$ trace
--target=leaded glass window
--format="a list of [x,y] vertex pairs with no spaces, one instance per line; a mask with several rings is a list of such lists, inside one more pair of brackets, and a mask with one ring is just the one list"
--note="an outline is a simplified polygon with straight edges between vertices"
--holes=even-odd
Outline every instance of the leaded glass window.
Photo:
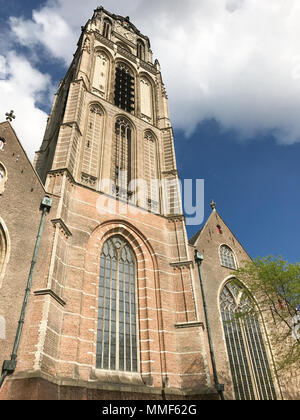
[[[232,378],[235,396],[237,400],[276,400],[276,394],[262,332],[259,320],[257,314],[253,311],[254,303],[245,289],[234,280],[224,286],[220,299],[220,305],[227,350]],[[239,318],[234,315],[237,313],[247,313],[247,316]]]
[[138,361],[137,318],[136,287],[136,266],[134,253],[130,245],[120,236],[114,236],[104,244],[101,256],[99,294],[97,348],[96,367],[100,369],[133,372],[138,372]]
[[235,256],[231,248],[230,248],[226,245],[222,245],[220,248],[220,255],[221,265],[227,268],[234,269],[234,270],[238,268],[237,267]]

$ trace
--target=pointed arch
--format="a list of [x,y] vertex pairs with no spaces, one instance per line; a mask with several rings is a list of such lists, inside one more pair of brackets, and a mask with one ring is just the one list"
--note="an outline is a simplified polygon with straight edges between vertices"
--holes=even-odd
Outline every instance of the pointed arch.
[[[162,341],[157,327],[162,324],[161,297],[158,274],[158,262],[152,244],[136,226],[122,219],[110,220],[108,219],[94,229],[86,246],[87,253],[85,263],[86,273],[85,271],[84,289],[88,294],[95,277],[89,273],[97,267],[97,277],[100,278],[101,254],[104,245],[107,240],[115,236],[121,236],[131,247],[136,258],[137,308],[139,323],[137,330],[138,348],[138,376],[146,379],[155,372],[166,372],[165,349],[164,342]],[[157,345],[161,350],[160,358],[156,358],[152,365],[143,363],[144,360],[148,360],[148,352],[152,356],[152,352],[157,353]],[[148,316],[143,304],[141,303],[150,298],[153,305],[152,316]],[[96,317],[94,326],[95,332],[95,344],[97,340],[97,333],[98,317]],[[96,369],[95,373],[97,377],[101,377],[101,371]],[[93,359],[93,363],[96,367],[96,350]],[[98,298],[95,301],[95,307],[99,307]],[[130,377],[131,379],[133,374],[131,371]]]
[[101,105],[97,102],[92,102],[89,107],[87,118],[85,136],[85,140],[83,145],[82,166],[82,172],[81,176],[83,181],[91,185],[89,186],[95,187],[99,172],[99,168],[100,152],[101,148],[103,127],[104,111]]
[[147,184],[147,190],[145,199],[146,201],[146,208],[153,212],[159,212],[160,208],[159,178],[158,161],[157,138],[151,130],[146,130],[144,133],[144,178]]
[[108,99],[110,94],[109,90],[111,74],[111,68],[113,60],[110,53],[105,49],[101,47],[95,49],[94,58],[94,63],[93,86],[93,92],[100,95],[103,99]]
[[2,195],[5,189],[5,187],[7,180],[8,177],[6,168],[2,162],[0,162],[0,195]]
[[154,88],[153,81],[144,73],[139,74],[140,96],[140,100],[141,118],[145,120],[150,123],[153,123],[155,114],[154,109],[155,104],[154,95]]
[[6,226],[2,218],[0,216],[0,289],[2,286],[5,275],[7,265],[9,260],[10,252],[10,239],[8,231]]
[[145,43],[140,39],[138,39],[137,42],[137,56],[140,60],[145,61]]
[[102,34],[104,38],[110,39],[112,27],[112,23],[110,19],[106,17],[103,19],[103,23]]
[[231,247],[230,247],[226,244],[221,244],[219,248],[219,250],[220,262],[222,266],[227,268],[236,270],[238,268],[237,259],[235,254]]
[[129,191],[128,192],[128,187],[133,175],[133,170],[132,166],[133,158],[133,145],[134,127],[131,121],[124,116],[120,115],[116,117],[114,127],[114,135],[112,153],[112,179],[114,182],[117,189],[117,194],[119,197],[127,200]]
[[[249,292],[243,284],[239,282],[232,276],[223,286],[219,298],[219,304],[227,352],[235,396],[237,400],[276,400],[276,393],[272,376],[270,365],[267,354],[267,348],[264,339],[261,321],[253,309],[256,304]],[[234,315],[238,313],[248,314],[240,318],[238,318]]]
[[117,371],[138,372],[138,352],[137,327],[138,323],[137,304],[137,281],[136,258],[133,250],[130,244],[120,235],[115,235],[106,240],[103,246],[101,254],[99,291],[98,310],[98,324],[97,345],[96,368],[100,369]]
[[128,63],[123,60],[118,60],[116,63],[115,86],[114,93],[114,102],[116,106],[130,113],[134,113],[135,109],[135,84],[136,74],[134,68]]

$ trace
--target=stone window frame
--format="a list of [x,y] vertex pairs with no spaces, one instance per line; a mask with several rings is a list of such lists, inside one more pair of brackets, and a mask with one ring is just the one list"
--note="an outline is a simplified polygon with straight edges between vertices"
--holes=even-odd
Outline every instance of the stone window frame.
[[10,244],[10,239],[7,227],[3,219],[0,216],[0,289],[1,289],[5,275],[6,271],[6,268],[9,260],[10,254],[11,245]]
[[137,58],[143,61],[145,61],[145,55],[146,49],[144,41],[139,38],[137,41]]
[[0,179],[0,196],[2,195],[5,189],[5,187],[8,177],[7,170],[3,163],[0,160],[0,172],[3,173],[3,177],[1,178]]
[[[224,243],[221,243],[219,247],[219,257],[221,266],[232,270],[237,270],[239,267],[238,261],[236,255],[234,251],[228,244]],[[222,248],[226,248],[231,251],[234,262],[234,267],[226,263],[226,262],[224,259],[224,257],[221,252]]]
[[4,151],[4,149],[6,145],[6,139],[4,137],[0,137],[0,151]]
[[[143,133],[144,145],[143,149],[144,161],[144,178],[147,184],[148,188],[145,206],[147,210],[158,214],[161,210],[160,184],[158,184],[156,192],[155,191],[155,187],[151,185],[152,175],[154,175],[154,179],[160,181],[159,176],[159,166],[158,139],[151,129],[146,129]],[[150,141],[150,146],[148,149],[147,147]]]
[[[121,110],[126,112],[132,115],[136,115],[137,103],[137,76],[136,69],[129,64],[127,60],[121,59],[119,58],[115,63],[114,70],[115,68],[114,75],[114,85],[113,89],[114,95],[114,99],[113,104]],[[124,81],[123,77],[125,73],[129,75],[133,84],[132,89],[131,96],[129,90],[127,90],[126,100],[128,101],[130,95],[133,101],[132,107],[129,111],[129,106],[125,106],[125,110],[120,103],[118,105],[118,96],[122,95],[122,89],[125,85],[125,81]],[[117,75],[118,69],[122,74],[122,86],[116,84],[118,79]]]
[[[163,322],[160,306],[153,308],[155,315],[152,317],[145,317],[144,309],[140,303],[145,299],[155,299],[155,302],[160,302],[160,298],[158,274],[158,262],[153,247],[147,238],[134,226],[130,223],[124,220],[107,220],[100,224],[93,232],[87,244],[87,251],[89,256],[86,261],[85,268],[86,272],[84,276],[86,280],[84,290],[88,294],[90,289],[88,286],[90,279],[91,263],[94,268],[95,275],[99,277],[99,269],[101,261],[101,250],[106,240],[112,236],[117,235],[121,235],[131,246],[135,253],[137,265],[137,289],[139,306],[138,310],[139,324],[138,332],[139,336],[139,373],[127,373],[106,371],[96,369],[96,346],[94,349],[92,358],[91,375],[98,380],[125,384],[145,385],[145,383],[152,387],[154,381],[160,381],[161,377],[159,372],[166,372],[164,352],[161,359],[154,356],[157,354],[157,345],[160,341],[160,334],[157,328],[157,323]],[[95,346],[97,341],[97,315],[95,311],[96,315],[93,324],[94,332],[93,334]],[[98,308],[98,297],[96,292],[95,299],[95,308]],[[147,278],[147,288],[145,282]],[[84,363],[84,359],[80,359]],[[149,363],[150,360],[154,362]]]
[[103,19],[103,23],[102,36],[108,39],[110,39],[112,31],[112,23],[110,19],[106,17]]
[[[135,252],[130,243],[121,234],[115,234],[107,238],[103,245],[101,251],[99,283],[98,322],[96,370],[128,374],[140,374],[139,326],[138,305],[139,304],[137,283],[138,278],[137,263]],[[126,363],[129,361],[125,359],[127,342],[124,341],[124,359],[123,357],[124,366],[120,368],[120,340],[120,321],[119,317],[120,313],[120,293],[123,293],[125,297],[126,290],[120,291],[119,275],[123,275],[123,280],[127,281],[125,266],[122,272],[120,268],[120,263],[122,259],[122,253],[124,249],[130,253],[131,257],[131,268],[133,268],[133,272],[128,274],[134,274],[134,302],[135,314],[131,314],[132,306],[132,296],[130,298],[130,307],[129,311],[130,315],[130,369],[127,369]],[[101,282],[101,278],[106,284],[108,279],[101,275],[105,271],[102,263],[105,259],[105,266],[110,255],[110,262],[109,281],[110,289],[110,314],[109,319],[106,319],[106,313],[109,309],[104,305],[100,307],[101,300],[106,301],[105,292],[100,290]],[[113,338],[111,330],[112,300],[112,281],[114,280],[116,284],[116,306],[115,310],[116,314],[115,349],[115,364],[111,364],[112,348],[111,343]],[[104,345],[105,330],[101,329],[101,344],[99,340],[99,325],[102,325],[109,320],[109,351],[107,365],[106,367],[103,345]],[[112,262],[117,255],[119,257],[115,262],[116,279],[112,278],[113,269]],[[113,247],[108,249],[106,256],[104,247],[108,245]],[[132,295],[131,285],[129,284],[129,295]],[[114,248],[114,258],[109,254]],[[120,249],[117,249],[117,242],[120,242]],[[125,310],[125,298],[124,300],[124,316],[126,315]],[[136,327],[133,335],[132,325]],[[127,336],[126,331],[124,331],[124,340]],[[136,359],[132,358],[135,351]],[[100,308],[103,311],[100,318]],[[133,315],[135,322],[132,324]],[[135,346],[133,341],[135,335]],[[124,323],[124,329],[127,327]]]
[[[114,124],[114,131],[112,147],[112,154],[111,178],[114,184],[112,192],[113,196],[126,201],[130,199],[131,195],[131,191],[128,189],[131,182],[135,177],[136,168],[135,161],[136,132],[136,128],[132,120],[123,114],[115,115]],[[123,171],[123,174],[119,171]]]
[[[228,313],[242,310],[246,307],[250,308],[249,304],[252,306],[257,306],[257,302],[245,285],[233,276],[229,276],[222,284],[219,289],[218,304],[226,353],[233,385],[233,391],[237,400],[244,399],[277,399],[277,388],[275,380],[272,376],[272,370],[273,366],[271,350],[266,335],[266,331],[263,318],[261,314],[255,319],[255,315],[250,315],[256,322],[248,324],[247,320],[239,319],[235,321],[238,324],[236,329],[227,317]],[[231,300],[230,305],[235,307],[225,311],[222,307],[225,303],[224,297],[225,289]],[[259,378],[260,371],[265,369],[267,373],[267,377],[260,375],[263,379]],[[259,341],[254,341],[253,327],[259,339]],[[242,362],[238,364],[233,363],[240,355]],[[241,375],[238,381],[239,374],[242,369],[245,373]],[[265,398],[261,398],[264,394],[270,394]],[[246,300],[242,301],[243,295],[246,295]],[[255,353],[261,358],[255,357]],[[256,364],[252,363],[255,359]],[[241,353],[244,348],[244,354]],[[235,351],[235,357],[232,356]]]

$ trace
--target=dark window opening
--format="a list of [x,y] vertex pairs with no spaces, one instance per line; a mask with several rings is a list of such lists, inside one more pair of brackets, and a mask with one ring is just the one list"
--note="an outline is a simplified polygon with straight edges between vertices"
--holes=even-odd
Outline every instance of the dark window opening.
[[140,40],[138,40],[137,45],[137,57],[142,60],[144,61],[145,59],[145,48],[144,43]]
[[126,68],[120,66],[116,68],[115,91],[115,105],[124,110],[130,113],[134,111],[134,78]]
[[106,38],[109,38],[110,37],[111,27],[111,23],[108,19],[104,19],[103,31],[102,35]]

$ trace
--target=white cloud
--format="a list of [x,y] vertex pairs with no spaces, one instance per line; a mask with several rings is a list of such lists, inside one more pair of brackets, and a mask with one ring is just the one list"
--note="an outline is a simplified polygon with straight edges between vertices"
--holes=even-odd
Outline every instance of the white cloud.
[[0,109],[1,121],[5,113],[13,109],[17,118],[14,120],[13,125],[23,146],[27,152],[30,159],[33,160],[34,152],[39,149],[43,136],[47,120],[47,114],[37,107],[36,101],[41,95],[46,94],[52,89],[50,76],[42,74],[32,67],[25,57],[19,56],[14,53],[10,53],[5,60],[3,56],[0,56],[0,63],[4,61],[7,71],[5,80],[0,80],[0,90],[1,94]]
[[[242,138],[252,137],[259,132],[272,131],[279,143],[290,144],[300,141],[300,119],[298,115],[300,107],[300,2],[296,0],[181,0],[133,0],[126,2],[119,0],[102,0],[103,7],[117,14],[129,15],[136,26],[151,39],[155,57],[159,58],[169,95],[172,121],[176,128],[180,128],[189,133],[196,129],[197,124],[207,118],[215,118],[221,125],[223,129],[235,129]],[[38,44],[44,46],[48,52],[68,63],[74,53],[81,26],[92,16],[93,11],[99,4],[98,0],[48,0],[46,6],[34,12],[32,20],[16,18],[11,19],[11,27],[20,42],[33,48]]]
[[0,79],[1,79],[5,78],[7,71],[6,65],[6,61],[5,57],[0,55]]
[[41,12],[33,11],[32,20],[24,20],[23,18],[13,17],[10,18],[10,24],[12,31],[16,36],[21,45],[33,48],[38,44],[42,44],[52,55],[54,57],[61,59],[66,64],[70,64],[72,57],[72,50],[71,45],[75,46],[77,37],[63,18],[53,11],[47,8],[41,10]]

